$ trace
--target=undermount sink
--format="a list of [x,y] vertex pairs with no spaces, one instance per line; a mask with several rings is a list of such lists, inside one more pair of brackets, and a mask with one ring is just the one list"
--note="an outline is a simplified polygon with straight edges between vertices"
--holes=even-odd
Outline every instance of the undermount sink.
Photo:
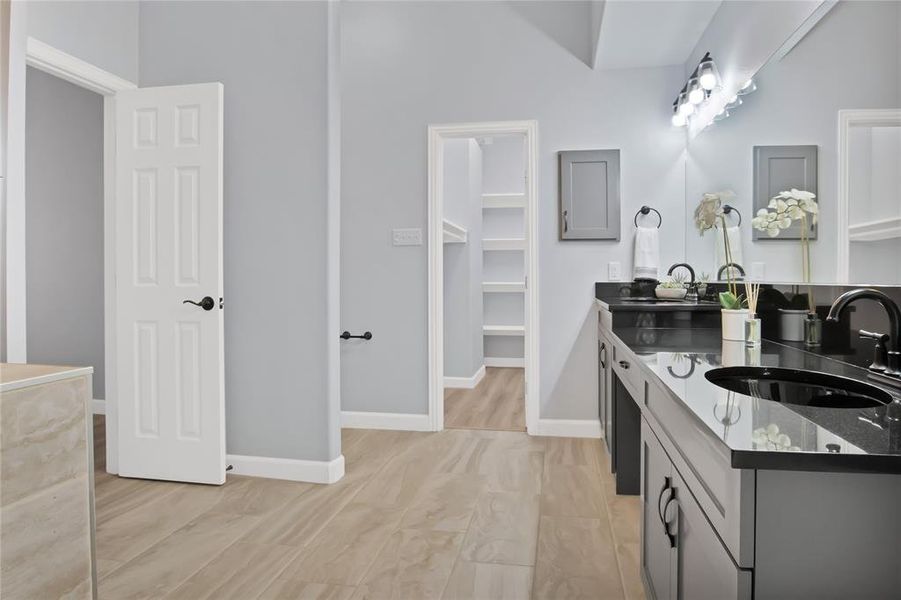
[[757,398],[788,404],[813,407],[859,409],[883,406],[892,402],[892,396],[886,391],[861,381],[819,372],[770,367],[724,367],[708,371],[704,376],[712,383],[724,389]]

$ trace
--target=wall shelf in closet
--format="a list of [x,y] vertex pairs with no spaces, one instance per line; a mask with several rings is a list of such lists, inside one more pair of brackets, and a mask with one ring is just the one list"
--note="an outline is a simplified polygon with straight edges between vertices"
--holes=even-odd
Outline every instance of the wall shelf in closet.
[[862,223],[850,225],[848,228],[850,241],[878,241],[897,238],[901,237],[901,217],[890,217]]
[[484,335],[503,336],[524,336],[525,328],[523,325],[483,325],[483,331]]
[[525,250],[525,239],[519,238],[493,238],[491,239],[484,239],[482,244],[483,250],[488,251]]
[[482,194],[483,208],[524,208],[526,205],[526,197],[524,193],[496,193],[492,194]]
[[525,292],[525,282],[519,281],[506,282],[495,281],[491,282],[483,282],[482,286],[485,293],[506,293]]
[[443,223],[443,239],[444,243],[466,243],[468,234],[466,229],[444,218]]

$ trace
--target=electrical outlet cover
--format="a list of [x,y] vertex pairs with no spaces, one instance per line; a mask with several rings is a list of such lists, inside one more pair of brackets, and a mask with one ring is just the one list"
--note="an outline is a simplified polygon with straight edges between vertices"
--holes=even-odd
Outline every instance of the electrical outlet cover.
[[620,281],[622,277],[621,265],[620,262],[608,262],[608,279],[611,281]]

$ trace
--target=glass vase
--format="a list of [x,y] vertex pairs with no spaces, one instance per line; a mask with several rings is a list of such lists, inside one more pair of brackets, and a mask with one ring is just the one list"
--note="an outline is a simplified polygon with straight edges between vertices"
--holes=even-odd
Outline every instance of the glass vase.
[[745,327],[745,334],[744,338],[748,346],[756,346],[761,344],[761,319],[753,315],[747,318],[744,323]]

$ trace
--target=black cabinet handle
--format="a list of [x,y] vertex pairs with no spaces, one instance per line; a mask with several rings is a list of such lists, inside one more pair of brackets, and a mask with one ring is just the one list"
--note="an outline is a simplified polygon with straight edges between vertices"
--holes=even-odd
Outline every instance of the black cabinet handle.
[[[667,522],[664,516],[664,529],[670,544],[670,548],[676,548],[676,537],[674,534],[670,533],[668,521]],[[665,504],[663,508],[663,515],[666,515],[670,505],[672,502],[676,502],[678,507],[678,502],[674,493]]]
[[626,370],[630,368],[630,363],[626,361],[622,360],[618,362],[620,363],[619,364],[622,369]]
[[190,300],[184,300],[182,304],[191,304],[199,307],[206,311],[210,311],[215,307],[216,303],[212,297],[206,296],[199,302],[194,301]]
[[664,484],[658,496],[657,503],[658,515],[663,526],[666,527],[666,525],[660,503],[666,490],[671,488],[671,481],[670,477],[664,477]]
[[363,335],[353,335],[348,331],[344,331],[339,337],[344,340],[353,339],[361,339],[368,340],[372,339],[373,335],[370,331],[366,331]]
[[606,368],[606,344],[601,342],[599,350],[599,361],[602,368]]

